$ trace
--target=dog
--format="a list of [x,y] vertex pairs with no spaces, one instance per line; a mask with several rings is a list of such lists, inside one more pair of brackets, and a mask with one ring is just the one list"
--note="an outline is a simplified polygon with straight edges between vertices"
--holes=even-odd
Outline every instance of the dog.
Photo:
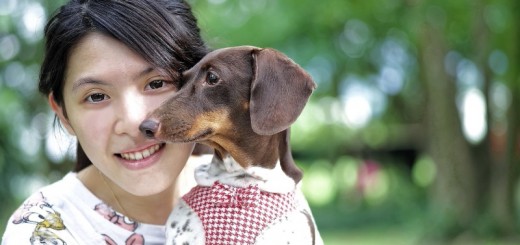
[[152,113],[140,126],[140,130],[147,137],[166,142],[194,142],[209,145],[215,150],[211,163],[198,167],[195,172],[196,186],[179,201],[167,221],[167,244],[323,244],[309,207],[298,186],[303,174],[294,162],[289,143],[289,127],[298,117],[316,86],[310,75],[284,54],[273,49],[248,46],[240,46],[220,49],[210,52],[192,68],[183,73],[183,84],[177,93]]

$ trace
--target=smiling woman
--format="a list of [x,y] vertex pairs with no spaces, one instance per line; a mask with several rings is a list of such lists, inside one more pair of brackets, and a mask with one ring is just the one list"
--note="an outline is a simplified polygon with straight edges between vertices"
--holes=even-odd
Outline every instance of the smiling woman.
[[[49,96],[49,103],[69,133],[76,136],[89,160],[110,180],[127,192],[140,196],[153,195],[173,186],[171,173],[179,173],[184,164],[171,164],[171,162],[185,162],[193,145],[165,145],[159,142],[147,140],[140,134],[138,127],[150,110],[157,107],[177,90],[176,82],[157,69],[152,69],[146,61],[120,42],[103,34],[91,33],[84,37],[71,54],[68,62],[70,67],[66,70],[63,89],[64,107],[57,104],[53,97],[53,92]],[[78,172],[78,178],[88,183],[90,170]],[[154,154],[144,158],[141,153],[155,149]],[[124,159],[123,155],[130,156]]]
[[139,1],[72,0],[63,6],[51,17],[45,29],[46,51],[41,70],[39,89],[46,96],[61,125],[78,140],[76,169],[54,184],[44,187],[28,198],[9,220],[2,244],[38,243],[67,244],[145,244],[165,244],[164,224],[178,196],[177,177],[187,162],[194,144],[165,144],[159,141],[145,138],[138,129],[139,125],[147,115],[178,90],[180,75],[205,55],[207,51],[189,5],[179,0]]

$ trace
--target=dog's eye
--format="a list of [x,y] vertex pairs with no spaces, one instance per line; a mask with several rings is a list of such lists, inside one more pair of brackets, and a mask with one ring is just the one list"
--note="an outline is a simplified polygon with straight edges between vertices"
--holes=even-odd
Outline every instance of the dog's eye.
[[206,82],[210,85],[215,85],[217,82],[218,84],[219,78],[216,74],[212,72],[208,72],[206,78]]

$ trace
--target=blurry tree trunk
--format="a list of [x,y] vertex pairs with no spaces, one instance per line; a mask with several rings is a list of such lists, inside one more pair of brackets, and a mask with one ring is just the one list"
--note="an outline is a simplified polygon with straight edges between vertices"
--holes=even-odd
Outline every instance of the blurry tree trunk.
[[427,102],[426,123],[428,138],[428,149],[437,167],[437,175],[432,194],[434,208],[442,214],[441,219],[456,226],[447,228],[453,232],[452,227],[457,230],[466,228],[471,224],[477,212],[476,170],[471,157],[470,148],[464,137],[456,104],[456,82],[453,77],[449,76],[444,69],[444,60],[448,50],[442,31],[432,23],[425,21],[418,32],[420,68],[425,85]]
[[[484,20],[484,13],[487,5],[485,0],[477,0],[472,2],[473,6],[473,27],[472,34],[474,59],[483,77],[483,93],[486,98],[487,111],[486,120],[488,123],[488,136],[481,142],[477,145],[473,147],[473,153],[477,172],[478,172],[477,190],[480,190],[479,195],[479,202],[482,213],[488,213],[492,223],[500,235],[512,235],[515,231],[514,187],[517,177],[514,170],[515,162],[515,148],[518,132],[519,115],[518,111],[519,95],[517,83],[512,82],[510,87],[512,90],[513,100],[509,110],[507,126],[509,136],[508,148],[493,156],[491,154],[491,147],[489,142],[492,129],[490,127],[493,123],[489,97],[491,80],[493,76],[488,64],[488,58],[492,50],[490,50],[491,34],[489,29]],[[509,77],[510,81],[516,79]],[[511,76],[518,76],[514,74]]]
[[490,101],[490,97],[492,73],[488,64],[488,58],[491,52],[490,43],[490,31],[484,19],[484,12],[487,0],[475,0],[471,2],[472,15],[472,24],[470,33],[472,42],[472,52],[473,56],[469,58],[474,60],[479,70],[482,77],[482,93],[485,99],[486,111],[485,119],[487,123],[486,128],[487,136],[482,139],[482,141],[471,147],[477,179],[475,188],[479,190],[477,204],[481,213],[485,213],[490,204],[489,201],[491,197],[491,174],[495,159],[492,159],[491,154],[490,135],[492,122]]
[[516,211],[514,206],[515,186],[518,179],[518,164],[519,164],[517,148],[518,144],[518,132],[520,121],[520,90],[518,84],[520,80],[517,75],[516,83],[511,87],[512,91],[512,100],[508,115],[508,138],[506,155],[492,164],[491,168],[490,209],[491,216],[493,223],[498,227],[498,232],[502,235],[515,235],[517,226],[516,221]]
[[[519,163],[518,144],[520,125],[520,75],[517,67],[520,67],[520,50],[518,46],[520,29],[516,26],[514,30],[501,37],[507,42],[505,50],[509,58],[509,67],[507,77],[507,85],[511,89],[512,99],[507,117],[507,148],[499,154],[492,155],[489,135],[479,144],[472,146],[466,141],[463,134],[455,100],[457,87],[455,79],[446,73],[444,66],[444,57],[451,48],[442,26],[426,18],[417,34],[422,76],[425,86],[427,100],[425,124],[428,130],[428,150],[436,164],[438,172],[432,195],[434,208],[441,213],[443,219],[449,226],[451,222],[458,227],[445,227],[453,236],[475,227],[475,222],[489,217],[499,235],[513,235],[518,227],[514,205],[514,190],[519,177]],[[493,76],[489,68],[488,61],[492,39],[484,19],[484,12],[487,6],[487,0],[472,1],[472,30],[469,34],[472,41],[472,58],[478,67],[484,81],[482,91],[486,99],[488,132],[491,132],[490,126],[492,122],[489,99],[491,80]],[[512,1],[512,14],[519,13],[520,1]],[[449,16],[451,9],[445,9]]]
[[[512,25],[512,29],[510,33],[505,34],[506,45],[505,51],[509,56],[509,68],[506,76],[507,84],[511,91],[511,103],[508,109],[507,132],[507,148],[504,156],[499,158],[492,167],[491,184],[490,212],[494,222],[498,227],[502,235],[514,235],[518,226],[516,222],[516,210],[514,206],[514,193],[519,174],[519,166],[518,145],[520,121],[520,75],[518,67],[520,66],[520,49],[518,45],[520,41],[520,28],[516,25]],[[511,1],[510,3],[513,15],[518,15],[520,12],[520,1]]]

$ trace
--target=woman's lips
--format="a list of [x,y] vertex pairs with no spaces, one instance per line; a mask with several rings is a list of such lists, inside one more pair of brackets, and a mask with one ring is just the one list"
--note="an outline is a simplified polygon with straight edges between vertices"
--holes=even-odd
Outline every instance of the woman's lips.
[[152,165],[157,162],[160,156],[161,150],[165,147],[165,143],[153,145],[145,149],[140,151],[115,154],[119,159],[122,165],[131,170],[137,170],[146,168]]
[[141,160],[148,157],[158,151],[161,147],[161,146],[159,143],[141,151],[134,152],[128,153],[123,153],[119,154],[121,158],[125,159],[126,160]]

